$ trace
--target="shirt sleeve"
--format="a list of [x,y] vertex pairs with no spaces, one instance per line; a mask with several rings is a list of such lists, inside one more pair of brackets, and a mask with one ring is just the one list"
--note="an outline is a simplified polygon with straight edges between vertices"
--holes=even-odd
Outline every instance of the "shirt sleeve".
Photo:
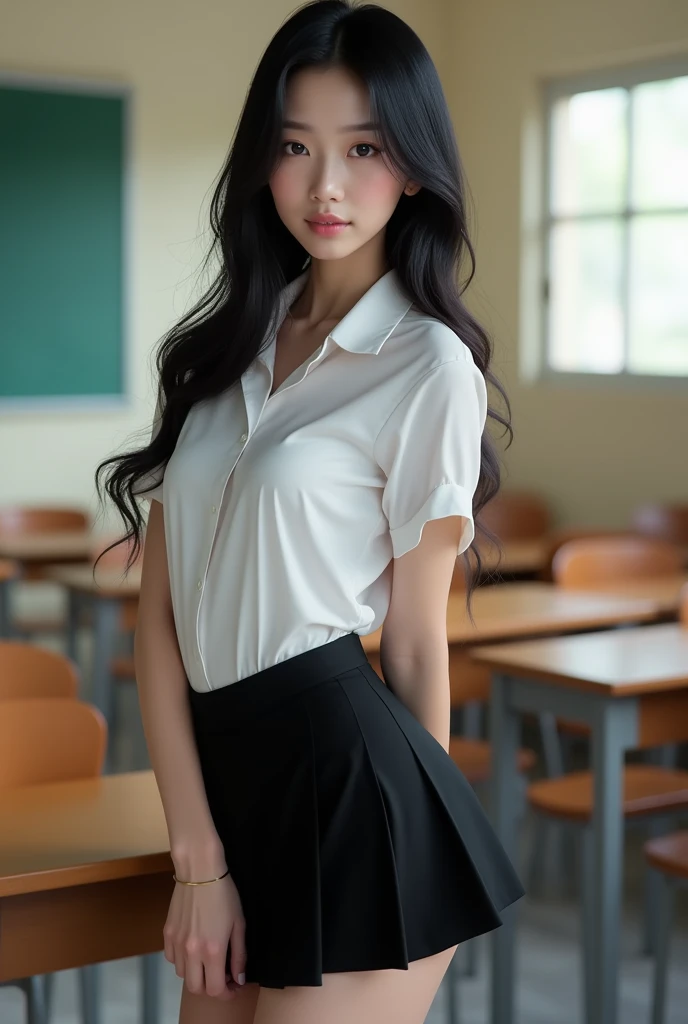
[[419,543],[425,522],[458,514],[467,520],[458,544],[457,557],[469,547],[474,537],[473,500],[479,477],[481,462],[481,440],[487,416],[487,393],[484,379],[469,353],[467,357],[445,362],[427,372],[400,401],[382,427],[374,446],[375,458],[387,477],[382,496],[382,507],[389,523],[394,558],[400,557]]
[[[164,465],[161,464],[137,480],[134,486],[133,494],[150,501],[155,499],[163,503],[163,485]],[[149,444],[153,441],[159,432],[164,404],[164,398],[161,390],[159,390],[151,430]]]

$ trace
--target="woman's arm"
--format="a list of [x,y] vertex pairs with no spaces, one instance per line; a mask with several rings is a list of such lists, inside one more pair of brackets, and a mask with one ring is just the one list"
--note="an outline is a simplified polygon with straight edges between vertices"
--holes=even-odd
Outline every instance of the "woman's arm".
[[192,726],[187,694],[188,684],[180,653],[173,616],[165,541],[163,504],[154,499],[151,504],[144,549],[141,588],[134,646],[135,670],[143,725],[150,759],[160,793],[167,824],[175,872],[181,879],[200,880],[218,877],[226,870],[225,855],[208,807]]
[[465,526],[465,517],[449,516],[426,522],[419,543],[399,558],[394,559],[392,592],[389,609],[383,624],[380,645],[380,665],[385,683],[444,748],[448,751],[450,731],[450,694],[447,631],[447,604],[459,541]]

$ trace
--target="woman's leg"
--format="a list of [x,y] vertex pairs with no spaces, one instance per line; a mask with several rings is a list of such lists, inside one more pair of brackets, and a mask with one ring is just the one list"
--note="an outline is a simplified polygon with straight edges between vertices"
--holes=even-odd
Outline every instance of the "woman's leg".
[[260,987],[256,984],[246,984],[234,999],[225,1001],[212,997],[194,994],[183,985],[180,1009],[179,1024],[253,1024],[255,1011]]
[[253,1024],[350,1024],[353,1020],[358,1024],[423,1024],[431,1004],[457,947],[453,947],[438,954],[410,963],[408,970],[387,970],[329,974],[323,975],[323,987],[289,987],[283,990],[261,988]]

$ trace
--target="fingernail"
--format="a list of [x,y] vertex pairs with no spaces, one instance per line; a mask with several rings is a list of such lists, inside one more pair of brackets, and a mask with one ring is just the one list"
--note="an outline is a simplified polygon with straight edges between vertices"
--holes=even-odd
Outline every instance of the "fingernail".
[[240,985],[244,985],[245,983],[246,978],[245,973],[240,973],[237,980]]

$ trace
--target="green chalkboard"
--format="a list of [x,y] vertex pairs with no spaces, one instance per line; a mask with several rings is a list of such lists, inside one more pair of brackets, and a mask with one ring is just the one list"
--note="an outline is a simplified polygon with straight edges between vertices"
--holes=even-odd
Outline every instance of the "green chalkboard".
[[0,83],[0,399],[121,395],[124,389],[124,311],[123,274],[126,124],[126,96]]

